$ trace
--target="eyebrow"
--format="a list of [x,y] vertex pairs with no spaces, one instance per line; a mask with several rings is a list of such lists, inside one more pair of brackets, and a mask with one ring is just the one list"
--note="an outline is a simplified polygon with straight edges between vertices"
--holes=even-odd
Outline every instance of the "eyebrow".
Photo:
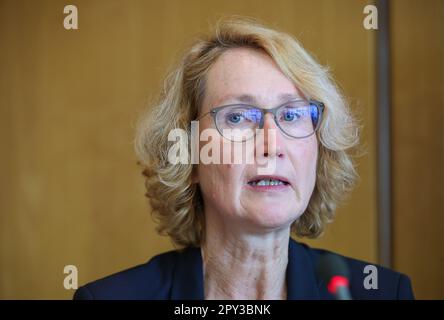
[[[249,104],[258,105],[260,104],[256,97],[252,95],[248,94],[242,94],[238,95],[227,95],[222,98],[223,99],[218,100],[223,102],[228,101],[239,102]],[[284,93],[279,95],[278,96],[279,103],[283,103],[290,100],[299,99],[303,99],[297,94]]]

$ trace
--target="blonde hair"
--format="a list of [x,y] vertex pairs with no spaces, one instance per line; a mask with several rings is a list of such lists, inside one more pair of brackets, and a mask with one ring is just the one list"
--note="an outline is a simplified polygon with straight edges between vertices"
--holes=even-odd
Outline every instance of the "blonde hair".
[[136,133],[135,148],[141,164],[145,178],[146,194],[150,201],[154,216],[158,223],[158,232],[169,236],[177,246],[200,246],[204,235],[204,214],[201,193],[197,184],[192,183],[193,164],[171,164],[168,160],[168,151],[171,145],[167,138],[170,130],[177,128],[185,129],[190,135],[190,122],[197,117],[205,93],[205,77],[208,71],[221,54],[229,49],[242,47],[257,49],[267,53],[276,63],[281,70],[306,97],[322,101],[326,106],[319,129],[316,133],[320,142],[315,187],[305,212],[292,224],[292,232],[301,237],[318,237],[324,229],[326,224],[333,220],[336,206],[353,186],[357,178],[350,151],[359,143],[359,128],[347,103],[332,79],[327,68],[320,65],[303,48],[296,39],[287,34],[268,27],[252,19],[235,17],[220,20],[212,33],[196,41],[185,53],[179,62],[166,77],[161,95],[158,101],[148,113],[141,117]]

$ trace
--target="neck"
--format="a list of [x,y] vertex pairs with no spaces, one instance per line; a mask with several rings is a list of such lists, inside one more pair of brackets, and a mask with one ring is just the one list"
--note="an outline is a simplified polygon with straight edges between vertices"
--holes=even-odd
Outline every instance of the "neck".
[[288,260],[288,251],[290,228],[276,230],[265,232],[252,233],[251,230],[247,233],[232,227],[225,228],[222,223],[213,223],[207,220],[205,241],[202,246],[202,251],[204,274],[204,290],[206,299],[286,299],[287,290],[286,285],[286,272]]

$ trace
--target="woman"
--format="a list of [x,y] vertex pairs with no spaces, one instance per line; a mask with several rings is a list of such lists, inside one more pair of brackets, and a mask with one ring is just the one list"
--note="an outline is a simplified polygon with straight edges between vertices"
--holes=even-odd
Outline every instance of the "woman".
[[[166,79],[164,90],[158,104],[140,123],[136,139],[136,150],[144,166],[147,192],[161,233],[169,235],[175,244],[185,249],[161,254],[147,263],[80,287],[74,297],[80,299],[334,299],[326,284],[315,271],[321,252],[290,239],[291,231],[300,236],[317,237],[333,218],[336,205],[351,188],[357,176],[349,152],[358,144],[358,130],[350,111],[326,69],[319,65],[291,36],[246,19],[222,20],[211,35],[196,42]],[[202,161],[205,153],[200,152],[198,163],[170,161],[171,148],[175,141],[168,140],[170,132],[179,128],[190,134],[193,120],[198,121],[200,137],[199,151],[206,147],[201,135],[207,130],[218,132],[210,139],[214,149],[210,152],[213,160],[232,159],[238,146],[254,140],[254,148],[242,151],[246,157],[252,156],[253,162]],[[378,278],[385,280],[378,284],[378,289],[367,290],[364,285],[364,262],[344,257],[350,276],[350,291],[354,299],[381,298],[413,298],[410,282],[406,276],[377,266]]]

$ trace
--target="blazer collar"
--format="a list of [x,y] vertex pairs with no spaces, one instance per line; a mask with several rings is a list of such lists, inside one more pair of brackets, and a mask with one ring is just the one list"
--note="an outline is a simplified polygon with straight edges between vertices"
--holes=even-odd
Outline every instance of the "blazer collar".
[[204,300],[203,264],[200,247],[189,247],[178,253],[178,259],[173,271],[173,275],[171,293],[171,300]]
[[320,299],[319,285],[315,273],[315,267],[306,247],[302,245],[290,238],[289,245],[289,251],[287,271],[287,300],[316,300]]
[[[315,275],[315,268],[308,252],[307,248],[290,238],[289,245],[289,253],[287,271],[287,300],[306,300],[321,299],[319,284]],[[197,247],[190,247],[178,253],[178,259],[173,271],[173,275],[171,293],[171,299],[176,300],[184,300],[191,299],[204,300],[204,289],[203,272],[201,250]]]

